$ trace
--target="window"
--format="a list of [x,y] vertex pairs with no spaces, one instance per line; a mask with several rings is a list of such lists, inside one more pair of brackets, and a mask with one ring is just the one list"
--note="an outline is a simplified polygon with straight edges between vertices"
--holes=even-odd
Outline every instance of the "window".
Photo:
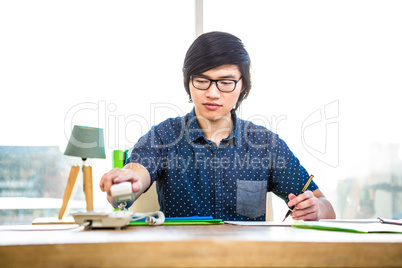
[[[28,222],[39,216],[57,216],[60,205],[71,164],[81,165],[81,159],[62,155],[74,124],[104,128],[107,159],[90,159],[93,168],[94,202],[95,209],[109,207],[104,193],[99,191],[98,183],[102,175],[112,168],[111,154],[114,149],[124,150],[129,148],[156,122],[166,116],[175,116],[182,111],[188,112],[190,106],[183,88],[181,68],[185,54],[195,35],[195,23],[194,2],[185,0],[171,1],[146,1],[109,2],[105,1],[71,1],[67,2],[37,1],[0,2],[0,71],[1,75],[0,86],[3,95],[0,99],[0,147],[1,160],[0,169],[0,209],[8,208],[6,215],[0,214],[0,224]],[[82,174],[78,175],[76,195],[69,204],[72,209],[86,209],[82,189]],[[48,190],[42,190],[44,177],[53,178],[57,184],[48,184]],[[21,197],[22,205],[14,199],[11,204],[10,197]],[[34,210],[32,198],[41,203]],[[163,107],[158,103],[171,103],[170,108]],[[10,186],[22,188],[13,192],[9,191]],[[7,164],[12,158],[13,166]],[[12,152],[5,153],[9,148]],[[50,211],[45,206],[51,206]]]

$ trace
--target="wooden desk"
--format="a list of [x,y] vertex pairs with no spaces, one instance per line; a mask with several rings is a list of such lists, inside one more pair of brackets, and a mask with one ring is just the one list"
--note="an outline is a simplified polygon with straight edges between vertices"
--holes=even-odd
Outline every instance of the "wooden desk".
[[50,231],[12,231],[0,230],[0,267],[70,267],[74,266],[95,267],[402,267],[402,234],[365,234],[299,229],[290,227],[236,226],[226,224],[224,225],[196,226],[141,226],[129,227],[122,230],[98,230],[84,231],[81,227],[74,230]]

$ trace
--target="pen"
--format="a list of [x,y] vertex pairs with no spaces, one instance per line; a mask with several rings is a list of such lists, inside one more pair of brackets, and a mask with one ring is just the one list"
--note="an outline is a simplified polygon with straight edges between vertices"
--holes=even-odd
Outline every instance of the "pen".
[[[301,194],[305,192],[312,180],[314,176],[315,175],[311,175],[304,186],[300,193]],[[295,206],[291,206],[293,207],[290,207],[283,220],[283,222],[285,221],[287,217],[291,214]]]

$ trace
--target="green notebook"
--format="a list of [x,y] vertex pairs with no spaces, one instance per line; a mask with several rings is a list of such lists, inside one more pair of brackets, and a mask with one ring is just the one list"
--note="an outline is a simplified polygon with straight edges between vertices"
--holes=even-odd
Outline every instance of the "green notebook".
[[296,221],[290,226],[298,228],[313,229],[335,231],[349,232],[360,233],[402,233],[402,226],[393,224],[388,224],[376,222],[366,223],[338,221],[334,220],[335,221],[326,221],[322,222],[318,221]]
[[[164,222],[163,225],[206,225],[223,224],[224,222],[220,219],[215,219],[211,216],[202,216],[194,215],[196,216],[175,217],[166,217]],[[147,224],[144,219],[139,219],[141,220],[132,220],[129,225],[147,225]]]

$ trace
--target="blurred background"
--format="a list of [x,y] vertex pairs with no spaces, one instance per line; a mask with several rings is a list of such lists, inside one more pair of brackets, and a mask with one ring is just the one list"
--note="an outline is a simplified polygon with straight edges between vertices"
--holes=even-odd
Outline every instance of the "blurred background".
[[[334,206],[338,218],[356,219],[380,217],[402,219],[402,137],[400,91],[402,87],[402,3],[398,1],[301,1],[212,0],[82,1],[16,1],[0,1],[0,187],[0,224],[30,223],[36,217],[57,216],[71,164],[81,164],[81,159],[63,155],[73,126],[78,125],[104,128],[107,159],[89,160],[93,167],[94,201],[95,209],[111,208],[98,186],[101,176],[112,168],[112,150],[127,150],[154,125],[170,117],[182,116],[193,109],[184,90],[181,70],[186,50],[201,32],[227,31],[242,39],[251,57],[252,65],[252,91],[238,113],[241,118],[263,125],[280,135],[310,173],[315,175],[315,181]],[[69,204],[69,211],[85,209],[81,174],[73,197]],[[280,220],[287,208],[283,201],[273,197],[274,220]]]

